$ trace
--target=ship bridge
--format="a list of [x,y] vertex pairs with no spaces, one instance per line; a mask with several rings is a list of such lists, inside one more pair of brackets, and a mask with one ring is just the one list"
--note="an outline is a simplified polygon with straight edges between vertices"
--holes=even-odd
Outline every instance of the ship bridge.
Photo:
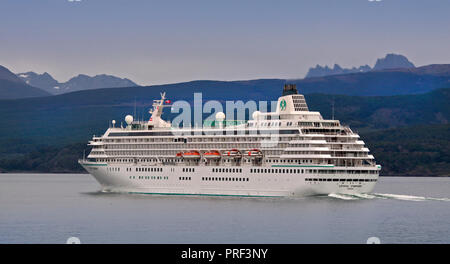
[[323,119],[320,113],[314,111],[310,111],[303,94],[298,94],[298,92],[295,84],[285,84],[283,91],[282,96],[278,98],[277,107],[275,112],[262,113],[258,111],[254,112],[253,119],[257,122],[261,120],[288,120],[286,119],[294,120],[319,121]]

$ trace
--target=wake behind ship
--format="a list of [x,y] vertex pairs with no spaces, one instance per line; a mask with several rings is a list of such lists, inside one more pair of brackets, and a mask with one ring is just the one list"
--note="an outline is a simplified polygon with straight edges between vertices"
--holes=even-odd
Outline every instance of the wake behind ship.
[[169,103],[162,92],[160,100],[154,100],[149,122],[136,122],[131,115],[126,116],[126,127],[111,127],[100,137],[94,137],[88,144],[93,147],[87,158],[78,161],[100,184],[104,191],[158,194],[245,196],[273,197],[278,196],[301,196],[340,193],[350,194],[371,192],[376,184],[381,166],[377,164],[362,140],[349,127],[341,125],[338,120],[324,120],[320,113],[309,110],[303,95],[298,94],[295,85],[285,85],[282,96],[278,100],[276,111],[265,113],[255,111],[252,115],[253,119],[245,122],[226,122],[224,113],[219,112],[211,126],[200,128],[182,128],[174,130],[169,122],[162,119],[163,108]]

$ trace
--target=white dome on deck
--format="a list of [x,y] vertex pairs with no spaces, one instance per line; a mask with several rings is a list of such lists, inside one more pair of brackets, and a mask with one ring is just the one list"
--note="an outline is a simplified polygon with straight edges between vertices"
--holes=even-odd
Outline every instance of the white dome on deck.
[[133,116],[129,115],[128,114],[125,118],[125,122],[129,125],[133,122]]
[[225,114],[222,112],[218,112],[215,116],[216,120],[219,121],[223,121],[225,118]]
[[253,112],[252,116],[253,120],[257,120],[258,118],[261,113],[260,111],[257,111]]

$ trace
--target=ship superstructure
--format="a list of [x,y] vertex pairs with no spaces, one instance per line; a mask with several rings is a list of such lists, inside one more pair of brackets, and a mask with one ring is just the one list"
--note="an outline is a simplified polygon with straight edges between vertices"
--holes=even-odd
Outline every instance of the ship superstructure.
[[372,191],[377,181],[381,166],[376,164],[374,158],[358,135],[337,120],[324,120],[319,112],[309,111],[304,95],[298,94],[295,85],[285,85],[275,111],[264,113],[256,111],[252,114],[252,120],[245,122],[227,122],[223,113],[217,113],[215,122],[210,126],[198,128],[187,127],[174,129],[171,123],[162,119],[163,108],[171,105],[162,92],[160,100],[154,100],[150,121],[146,122],[134,121],[131,115],[126,116],[126,127],[110,127],[102,136],[94,137],[88,144],[93,147],[87,158],[78,161],[88,172],[95,177],[105,191],[159,194],[214,195],[253,196],[298,196],[337,193],[367,193]]

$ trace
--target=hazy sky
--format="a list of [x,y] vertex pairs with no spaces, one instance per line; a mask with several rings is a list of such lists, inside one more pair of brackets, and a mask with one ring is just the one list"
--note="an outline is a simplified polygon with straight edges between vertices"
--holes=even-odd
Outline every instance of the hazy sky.
[[379,2],[364,0],[291,1],[209,0],[155,1],[133,0],[83,0],[76,2],[65,0],[0,0],[0,63],[14,72],[34,71],[40,73],[47,71],[60,82],[80,73],[91,75],[106,73],[129,78],[140,84],[157,84],[202,79],[231,80],[261,78],[303,78],[310,66],[338,63],[345,67],[368,64],[372,67],[377,58],[391,52],[405,55],[418,66],[434,63],[450,63],[450,0],[383,0]]

